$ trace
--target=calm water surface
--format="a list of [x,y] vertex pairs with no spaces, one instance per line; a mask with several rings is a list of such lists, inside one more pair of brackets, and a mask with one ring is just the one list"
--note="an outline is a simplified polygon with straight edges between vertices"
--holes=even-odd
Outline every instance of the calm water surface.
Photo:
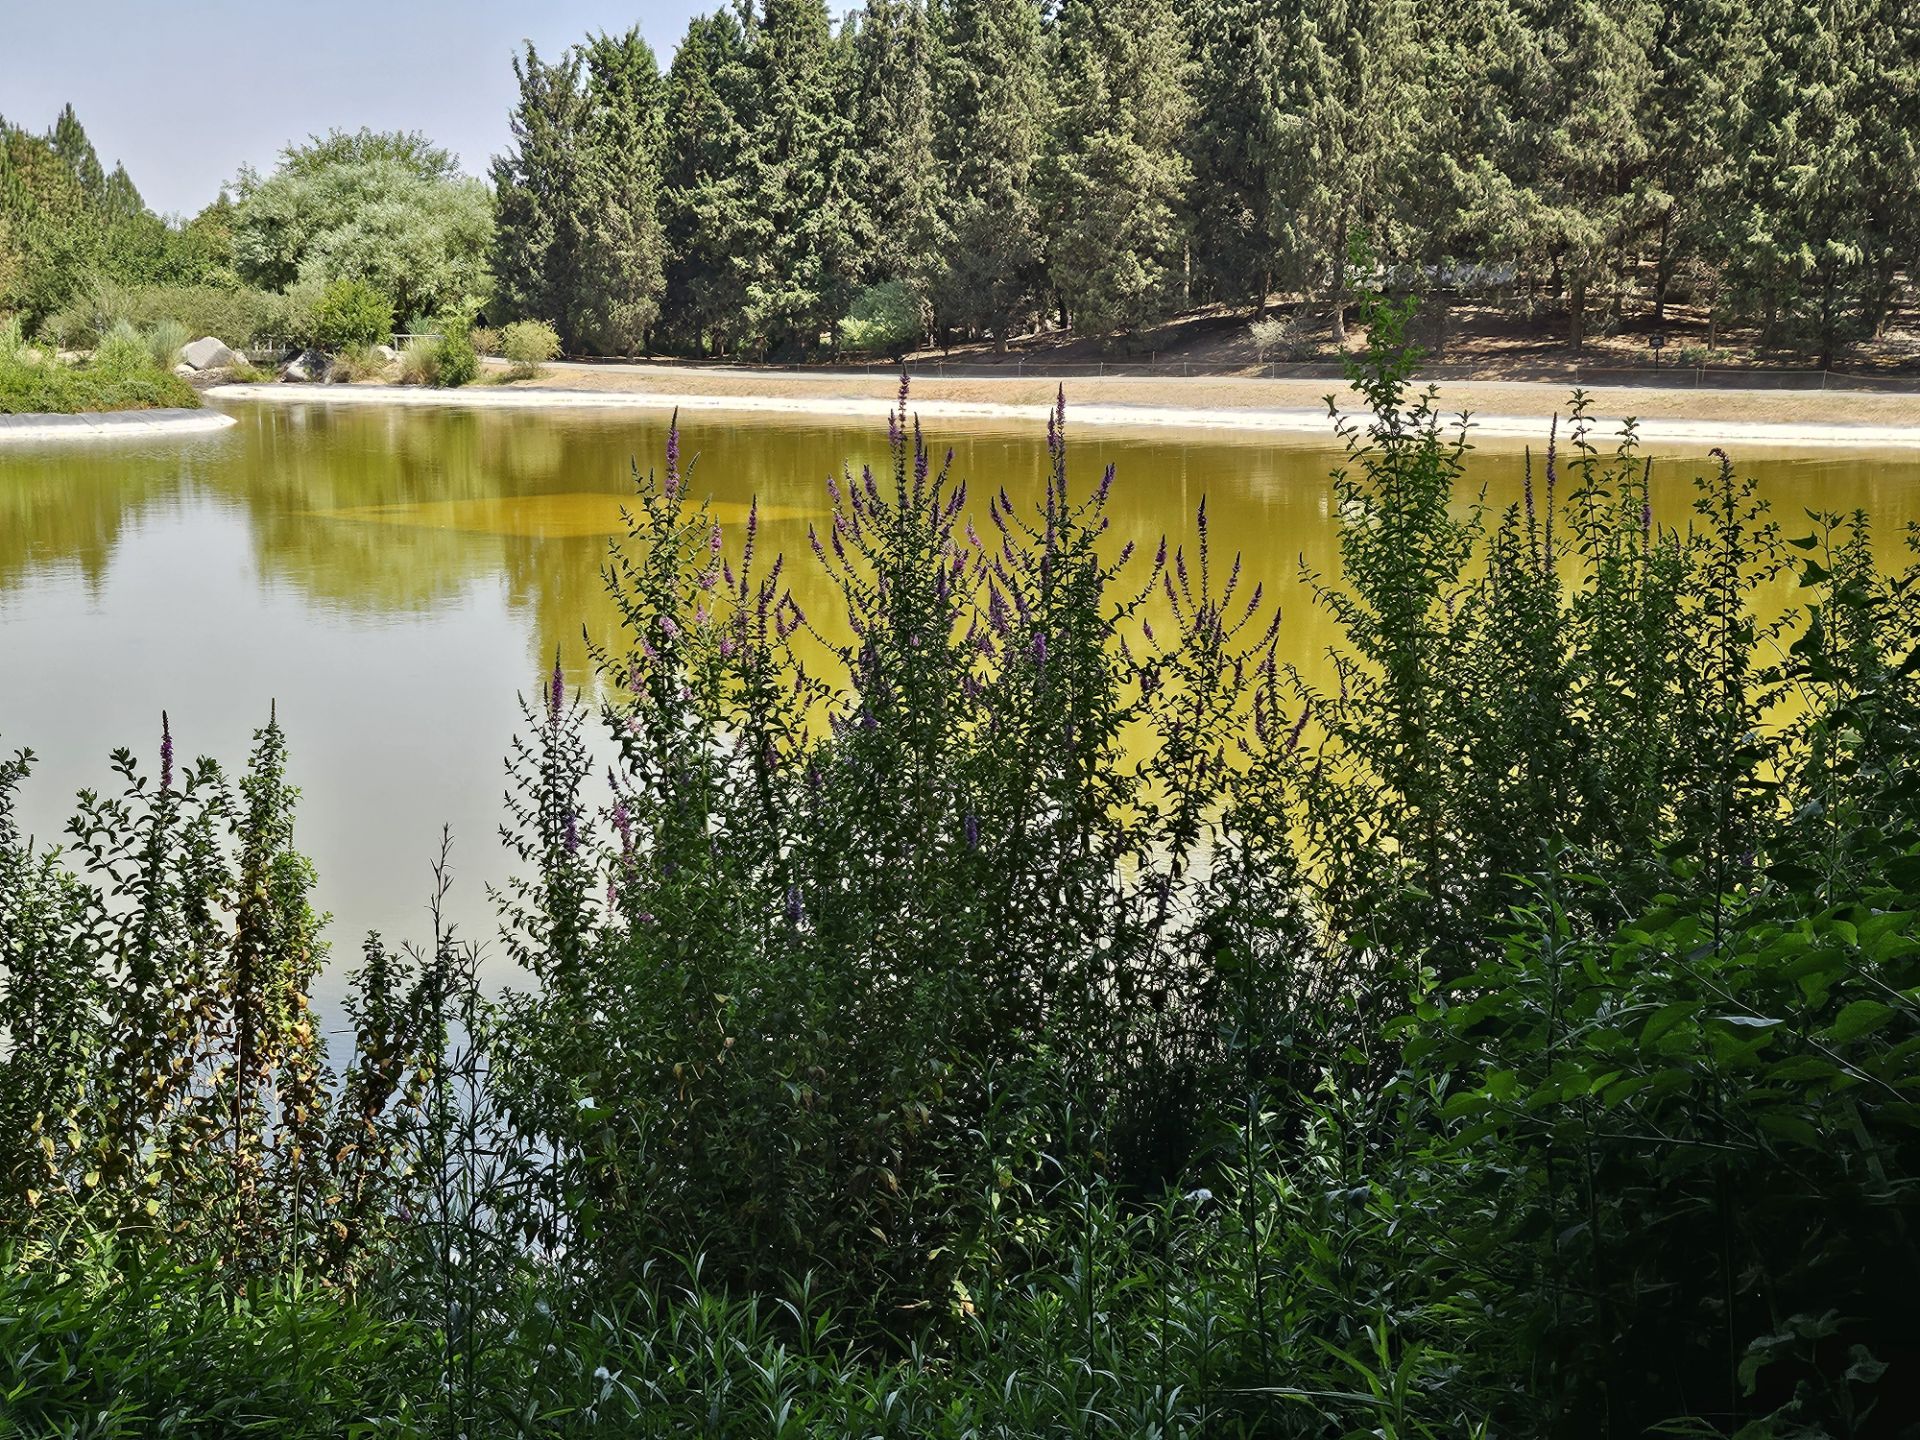
[[[645,467],[664,445],[664,416],[258,405],[237,408],[238,428],[202,439],[0,451],[0,747],[30,746],[41,757],[23,807],[29,825],[46,838],[61,832],[76,788],[109,784],[108,752],[128,744],[152,761],[164,706],[183,753],[211,753],[235,769],[273,701],[292,737],[294,778],[304,789],[300,841],[318,865],[336,956],[351,956],[370,927],[400,938],[422,934],[429,861],[443,823],[456,835],[456,913],[471,936],[491,933],[485,888],[507,869],[497,836],[504,749],[520,718],[515,693],[532,689],[557,648],[574,681],[584,681],[581,624],[603,632],[610,620],[597,572],[636,458]],[[1190,537],[1195,506],[1208,498],[1217,548],[1240,550],[1287,614],[1282,633],[1291,658],[1310,666],[1332,638],[1297,583],[1300,563],[1331,568],[1331,445],[1174,433],[1134,436],[1087,432],[1074,438],[1071,469],[1083,487],[1115,461],[1114,528],[1150,546],[1163,533]],[[701,414],[685,428],[683,449],[700,454],[691,486],[736,527],[756,495],[767,518],[763,540],[806,562],[805,524],[825,513],[824,478],[847,461],[885,463],[885,436],[862,422],[797,425]],[[1920,516],[1920,457],[1830,453],[1741,456],[1790,526],[1804,508],[1869,508],[1887,533]],[[1044,434],[1026,430],[940,432],[977,501],[1002,484],[1018,500],[1037,496],[1045,468]],[[1666,523],[1684,520],[1689,477],[1706,462],[1688,458],[1656,466],[1657,512]],[[1509,448],[1477,456],[1473,475],[1497,502],[1519,493],[1520,454]],[[824,612],[807,563],[790,569],[801,604]]]

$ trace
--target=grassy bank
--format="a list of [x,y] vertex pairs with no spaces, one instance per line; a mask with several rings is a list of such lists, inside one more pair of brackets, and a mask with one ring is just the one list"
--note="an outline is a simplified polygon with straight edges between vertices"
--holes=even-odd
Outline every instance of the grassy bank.
[[[1652,524],[1642,455],[1598,447],[1577,413],[1507,512],[1456,506],[1466,450],[1408,381],[1389,321],[1364,371],[1337,486],[1340,563],[1315,589],[1337,632],[1337,681],[1317,688],[1279,662],[1280,618],[1198,511],[1186,533],[1113,554],[1111,488],[1154,478],[1077,474],[1057,409],[1045,499],[1031,509],[968,493],[899,399],[888,466],[835,478],[809,551],[772,557],[755,523],[723,532],[672,435],[605,570],[623,632],[595,654],[603,703],[540,676],[510,751],[501,942],[521,978],[505,996],[482,991],[474,950],[439,925],[412,950],[368,936],[351,976],[347,1042],[329,1053],[306,997],[326,952],[276,718],[239,775],[183,758],[163,717],[157,763],[118,753],[112,787],[84,794],[63,855],[33,845],[10,818],[29,760],[0,767],[0,1433],[68,1434],[1299,1437],[1895,1436],[1911,1412],[1920,1033],[1920,569],[1877,571],[1864,516],[1777,519],[1728,461],[1705,469],[1686,526]],[[821,567],[845,615],[803,615],[782,576]],[[1755,618],[1755,594],[1793,574],[1804,602],[1776,626]]]
[[75,414],[165,408],[199,408],[201,401],[193,388],[169,369],[181,337],[159,332],[142,334],[128,326],[104,336],[89,360],[68,365],[49,353],[22,344],[17,329],[0,332],[0,414]]

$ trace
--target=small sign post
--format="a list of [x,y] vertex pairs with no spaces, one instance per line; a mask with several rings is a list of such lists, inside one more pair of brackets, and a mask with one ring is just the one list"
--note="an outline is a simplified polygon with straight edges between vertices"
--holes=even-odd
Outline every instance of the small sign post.
[[1654,333],[1649,338],[1648,343],[1653,355],[1653,367],[1658,369],[1660,365],[1660,353],[1666,344],[1666,338],[1663,333]]

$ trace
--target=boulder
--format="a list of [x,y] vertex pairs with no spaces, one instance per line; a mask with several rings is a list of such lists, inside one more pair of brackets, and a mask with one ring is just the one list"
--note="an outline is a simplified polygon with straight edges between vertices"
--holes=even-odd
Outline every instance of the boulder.
[[229,367],[239,362],[243,357],[216,338],[208,336],[191,342],[182,348],[181,355],[182,361],[196,370],[204,370]]
[[324,354],[315,350],[307,350],[296,355],[283,366],[278,374],[281,381],[300,383],[326,379],[331,367],[330,362]]
[[400,352],[393,347],[385,344],[377,344],[372,347],[372,354],[383,363],[390,363],[400,358]]
[[190,379],[198,373],[193,366],[183,362],[173,366],[173,373],[183,379]]

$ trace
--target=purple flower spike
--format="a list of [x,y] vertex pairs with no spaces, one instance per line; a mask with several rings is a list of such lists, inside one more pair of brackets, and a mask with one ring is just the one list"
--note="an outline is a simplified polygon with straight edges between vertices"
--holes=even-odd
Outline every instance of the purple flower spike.
[[676,499],[680,484],[679,461],[679,444],[676,407],[671,421],[666,443],[666,463],[665,493],[668,499]]
[[548,695],[549,723],[557,728],[560,722],[563,707],[565,691],[564,678],[557,650],[556,657],[550,680]]
[[170,730],[170,724],[167,712],[163,710],[162,719],[162,737],[160,753],[161,765],[160,787],[163,792],[168,791],[172,788],[174,755],[174,745]]
[[798,927],[802,922],[805,914],[802,893],[798,885],[789,885],[786,897],[786,917],[789,924]]
[[564,832],[564,844],[568,855],[574,855],[578,853],[580,842],[576,812],[570,809],[566,813]]
[[1048,655],[1046,637],[1045,632],[1035,632],[1032,644],[1032,653],[1035,664],[1042,667],[1046,664]]
[[965,816],[964,828],[966,844],[969,851],[977,851],[979,847],[979,821],[977,815],[970,813]]

